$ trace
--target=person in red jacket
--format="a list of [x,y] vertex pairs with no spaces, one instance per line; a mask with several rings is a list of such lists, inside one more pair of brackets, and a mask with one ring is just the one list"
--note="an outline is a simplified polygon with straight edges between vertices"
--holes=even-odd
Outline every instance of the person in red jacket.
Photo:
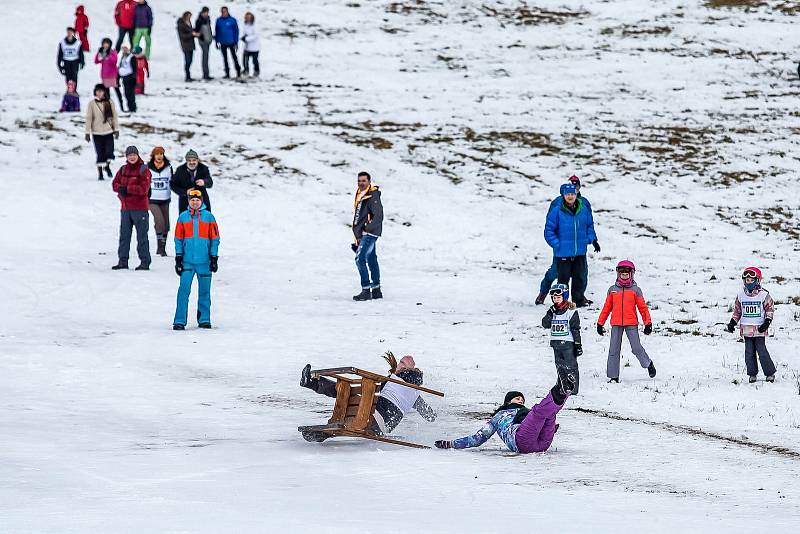
[[125,152],[127,163],[118,170],[112,183],[113,191],[117,193],[121,204],[121,212],[118,257],[118,264],[112,267],[113,270],[128,269],[128,262],[130,251],[130,244],[133,228],[136,227],[137,239],[137,251],[141,264],[134,270],[149,270],[151,259],[149,248],[148,232],[149,222],[149,195],[151,184],[151,175],[150,171],[139,155],[137,147],[129,145]]
[[83,5],[79,5],[76,10],[74,27],[81,43],[82,49],[87,53],[90,49],[88,36],[89,20],[85,14],[85,10]]
[[119,52],[126,34],[128,35],[129,42],[133,44],[134,22],[134,18],[136,6],[135,0],[120,0],[116,5],[114,15],[116,24],[119,30],[119,35],[114,49]]
[[133,53],[136,59],[136,66],[137,64],[136,75],[135,94],[142,95],[145,93],[145,78],[150,78],[149,63],[147,58],[143,53],[141,47],[138,46],[134,48]]
[[616,266],[617,279],[614,285],[609,288],[605,302],[598,319],[597,328],[598,334],[602,336],[606,332],[604,325],[610,314],[612,327],[610,345],[607,364],[607,376],[610,382],[619,382],[620,366],[620,356],[623,333],[627,335],[633,353],[639,361],[642,367],[647,369],[651,378],[656,377],[656,370],[654,364],[641,344],[638,331],[639,322],[637,312],[641,317],[644,324],[644,334],[649,336],[652,332],[652,322],[649,311],[641,290],[634,281],[635,266],[631,261],[623,260]]

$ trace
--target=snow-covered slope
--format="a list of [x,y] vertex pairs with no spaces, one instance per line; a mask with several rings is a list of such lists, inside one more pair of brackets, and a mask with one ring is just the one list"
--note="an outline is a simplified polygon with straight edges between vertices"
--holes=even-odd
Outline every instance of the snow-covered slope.
[[[10,532],[274,532],[293,529],[326,532],[495,532],[508,529],[613,530],[637,526],[657,533],[700,528],[731,532],[794,527],[800,519],[800,408],[798,203],[793,194],[797,157],[796,8],[784,1],[435,2],[229,1],[234,17],[253,10],[263,38],[261,82],[184,84],[174,21],[186,7],[179,2],[152,2],[156,20],[148,90],[135,117],[124,118],[119,148],[135,143],[143,152],[160,143],[178,164],[188,147],[198,151],[214,172],[213,204],[222,234],[220,271],[214,280],[213,331],[170,331],[177,282],[170,259],[155,258],[151,273],[114,272],[119,205],[107,182],[95,181],[92,146],[83,141],[82,117],[58,115],[61,81],[54,64],[57,40],[72,19],[72,7],[53,0],[22,6],[19,21],[38,21],[8,27],[0,110],[0,187],[6,197],[0,219],[0,530]],[[644,342],[660,373],[651,381],[626,351],[621,385],[605,382],[607,340],[593,333],[599,307],[581,311],[585,332],[581,394],[570,400],[551,451],[522,457],[504,452],[498,440],[472,451],[409,450],[342,438],[319,445],[303,442],[295,427],[325,422],[332,402],[297,386],[301,366],[353,365],[382,372],[381,352],[414,353],[429,386],[447,393],[433,425],[412,416],[397,430],[403,438],[425,443],[473,432],[508,389],[522,389],[531,401],[554,382],[552,357],[533,298],[551,254],[542,237],[545,209],[566,176],[580,174],[593,207],[603,253],[590,255],[589,297],[601,303],[618,259],[631,258],[652,311],[657,330]],[[776,384],[744,384],[743,347],[717,323],[727,322],[743,266],[760,265],[778,306],[770,348],[779,370]],[[386,300],[353,304],[357,285],[348,226],[356,171],[368,169],[382,188],[387,218],[379,248]],[[111,1],[88,0],[92,50],[105,35],[115,36]],[[84,105],[99,72],[88,64],[79,81]],[[215,51],[211,67],[219,77],[222,63]]]

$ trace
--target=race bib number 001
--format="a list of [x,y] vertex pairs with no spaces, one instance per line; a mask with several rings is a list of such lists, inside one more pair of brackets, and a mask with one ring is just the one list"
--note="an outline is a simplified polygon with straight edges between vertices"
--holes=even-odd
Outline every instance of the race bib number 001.
[[762,313],[762,303],[758,301],[754,302],[742,302],[742,311],[743,317],[754,318],[761,317]]

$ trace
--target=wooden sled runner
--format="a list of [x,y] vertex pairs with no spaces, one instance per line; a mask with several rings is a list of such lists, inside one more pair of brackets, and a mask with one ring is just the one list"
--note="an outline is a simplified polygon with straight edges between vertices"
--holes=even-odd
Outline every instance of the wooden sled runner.
[[320,432],[333,436],[357,437],[414,448],[430,448],[426,446],[376,435],[368,430],[374,419],[374,414],[379,391],[382,384],[392,382],[423,392],[442,397],[444,393],[405,382],[401,380],[352,367],[311,370],[311,378],[330,377],[335,379],[337,395],[332,416],[326,425],[306,426],[297,427],[300,432]]

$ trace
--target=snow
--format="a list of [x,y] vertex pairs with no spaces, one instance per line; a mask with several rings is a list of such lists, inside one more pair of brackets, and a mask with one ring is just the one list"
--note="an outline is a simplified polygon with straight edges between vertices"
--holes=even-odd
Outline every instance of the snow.
[[[6,41],[5,91],[0,97],[0,183],[6,199],[0,218],[0,523],[3,532],[271,532],[287,530],[330,532],[493,532],[509,529],[609,532],[637,526],[657,533],[698,528],[730,532],[796,528],[800,519],[798,307],[798,206],[790,188],[796,175],[797,85],[793,55],[798,45],[789,3],[715,8],[727,2],[530,2],[514,13],[518,2],[326,1],[228,1],[234,17],[253,10],[263,38],[261,82],[184,84],[174,21],[186,7],[176,2],[151,2],[155,15],[151,77],[137,117],[125,118],[117,152],[132,142],[144,152],[161,143],[176,166],[190,147],[208,161],[215,179],[212,201],[222,234],[220,268],[212,289],[214,331],[170,331],[177,282],[170,259],[155,258],[151,273],[115,272],[118,206],[108,183],[95,180],[93,149],[83,141],[83,117],[58,115],[62,81],[54,67],[57,40],[72,19],[71,5],[45,0],[21,7],[20,21],[37,20],[35,40],[26,24],[11,25]],[[622,383],[605,383],[606,339],[593,333],[599,306],[582,311],[581,394],[569,400],[550,452],[524,456],[506,453],[498,439],[471,451],[415,450],[342,438],[316,445],[303,441],[295,427],[326,422],[333,401],[298,387],[300,368],[351,365],[382,372],[381,352],[414,353],[429,386],[447,395],[429,400],[440,416],[432,425],[412,415],[396,430],[399,437],[425,444],[474,432],[510,388],[542,396],[554,381],[552,357],[533,298],[551,254],[542,237],[544,211],[560,183],[573,172],[583,177],[603,251],[590,254],[589,296],[600,304],[618,259],[632,258],[657,328],[644,342],[659,371],[651,381],[624,346]],[[769,348],[778,367],[777,383],[747,385],[741,345],[717,323],[727,323],[742,267],[758,264],[778,305]],[[382,302],[353,303],[358,282],[348,242],[355,173],[368,168],[381,188],[388,219],[378,245],[386,298]],[[92,51],[106,34],[115,38],[111,1],[87,0]],[[99,70],[90,63],[79,77],[84,106]],[[219,55],[212,50],[212,75],[221,76]]]

